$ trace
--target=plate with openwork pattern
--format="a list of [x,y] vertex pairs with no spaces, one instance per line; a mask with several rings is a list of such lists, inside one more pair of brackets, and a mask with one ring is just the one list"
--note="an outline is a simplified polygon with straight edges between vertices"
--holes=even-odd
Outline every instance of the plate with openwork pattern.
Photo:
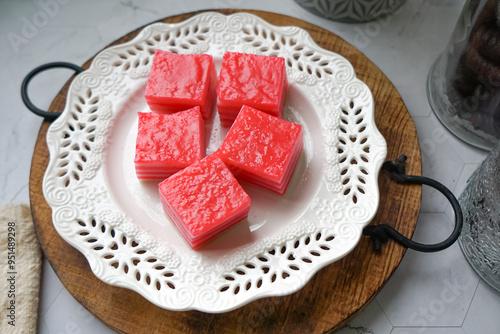
[[[300,289],[321,268],[345,256],[358,244],[363,229],[374,217],[379,203],[378,174],[387,152],[386,143],[374,122],[374,102],[370,89],[357,78],[352,65],[340,55],[320,48],[305,30],[291,26],[274,26],[254,15],[243,13],[228,15],[208,11],[176,24],[157,23],[147,26],[131,41],[105,49],[96,56],[88,69],[77,76],[71,83],[63,113],[49,128],[47,138],[50,160],[43,179],[43,193],[52,210],[52,219],[57,233],[85,256],[94,274],[106,283],[134,290],[156,305],[169,310],[196,310],[213,313],[230,311],[259,298],[290,294]],[[133,164],[138,111],[149,111],[144,93],[155,49],[179,53],[206,53],[212,55],[219,70],[225,51],[252,53],[285,58],[289,84],[283,118],[302,125],[304,136],[304,148],[286,194],[281,196],[248,184],[241,184],[253,200],[249,217],[196,251],[190,248],[163,212],[156,183],[138,181]],[[207,127],[207,155],[215,151],[227,132],[216,117]]]

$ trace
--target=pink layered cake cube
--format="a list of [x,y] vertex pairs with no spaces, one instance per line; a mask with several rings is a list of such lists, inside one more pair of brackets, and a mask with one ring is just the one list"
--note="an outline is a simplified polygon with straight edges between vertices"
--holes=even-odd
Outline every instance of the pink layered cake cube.
[[235,224],[247,217],[250,207],[250,198],[239,184],[225,164],[216,156],[210,155],[166,179],[159,184],[159,191],[163,207],[166,213],[181,234],[193,249],[198,247]]
[[217,103],[218,111],[222,125],[226,127],[230,126],[235,119],[242,106],[245,105],[256,108],[269,114],[274,116],[281,117],[288,83],[285,65],[285,59],[280,57],[230,52],[226,52],[224,55],[217,86]]
[[303,141],[302,126],[292,123],[247,106],[243,106],[222,144],[215,154],[221,158],[237,178],[260,186],[282,195],[286,192],[287,187],[294,171],[303,147]]
[[144,180],[151,179],[163,179],[201,159],[205,156],[205,128],[199,106],[173,114],[161,114],[149,112],[138,112],[138,131],[136,141],[135,159],[134,160],[137,177]]
[[160,50],[156,50],[154,56],[153,62],[146,88],[145,95],[146,100],[151,110],[155,112],[164,113],[172,113],[187,109],[199,105],[202,116],[206,120],[210,118],[216,102],[215,92],[217,84],[217,74],[212,56],[205,54],[177,54]]

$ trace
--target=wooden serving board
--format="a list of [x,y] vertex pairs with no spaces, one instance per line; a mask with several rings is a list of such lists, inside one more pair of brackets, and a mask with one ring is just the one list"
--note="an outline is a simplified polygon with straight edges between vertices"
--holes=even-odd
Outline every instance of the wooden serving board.
[[[30,180],[30,196],[33,219],[43,251],[61,281],[70,293],[87,309],[109,327],[120,333],[293,333],[331,333],[340,328],[363,310],[382,288],[398,266],[405,252],[405,248],[391,241],[385,245],[380,253],[374,252],[369,238],[363,236],[357,247],[344,258],[320,270],[300,291],[288,296],[261,299],[233,311],[221,314],[208,314],[196,311],[178,312],[165,310],[154,305],[133,291],[105,284],[93,275],[84,256],[64,241],[54,229],[51,218],[51,210],[44,198],[42,191],[42,181],[49,159],[46,136],[50,122],[43,122],[37,140],[32,161]],[[331,32],[295,18],[262,11],[248,11],[275,25],[300,27],[307,30],[320,47],[337,53],[348,59],[354,67],[358,77],[371,88],[375,102],[376,124],[388,143],[388,160],[393,160],[401,154],[408,155],[407,174],[421,175],[421,158],[415,126],[399,94],[385,75],[359,51]],[[416,225],[421,203],[421,186],[402,186],[391,181],[382,173],[379,179],[381,197],[380,206],[372,224],[388,223],[408,237],[412,236]],[[63,110],[70,79],[52,102],[49,111],[58,112]],[[199,12],[165,18],[162,22],[173,23],[182,21]],[[137,29],[111,44],[118,44],[131,40],[141,29]],[[219,10],[223,13],[229,14],[240,10]],[[89,59],[82,67],[87,69],[93,59]]]

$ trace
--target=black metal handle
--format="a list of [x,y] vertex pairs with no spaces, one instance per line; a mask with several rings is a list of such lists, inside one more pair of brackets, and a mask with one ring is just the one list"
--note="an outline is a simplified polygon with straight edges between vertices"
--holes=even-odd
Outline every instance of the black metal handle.
[[448,238],[441,242],[432,245],[418,243],[407,238],[390,226],[385,224],[377,225],[369,225],[364,228],[363,234],[371,237],[375,251],[379,251],[383,243],[387,241],[389,237],[402,245],[414,250],[425,252],[435,252],[443,250],[451,246],[458,238],[461,232],[463,221],[463,216],[459,202],[450,190],[440,183],[432,179],[421,176],[407,175],[405,172],[405,168],[407,157],[402,155],[394,161],[387,161],[383,164],[382,169],[389,173],[389,174],[394,181],[404,184],[419,184],[431,186],[441,192],[450,202],[454,211],[455,217],[455,224],[454,229]]
[[78,74],[84,71],[84,69],[77,65],[71,63],[65,62],[51,62],[37,67],[27,74],[23,81],[21,85],[21,95],[23,102],[28,109],[35,114],[42,117],[47,120],[52,121],[56,119],[61,113],[55,113],[42,110],[36,107],[31,101],[28,95],[28,85],[31,80],[38,74],[48,69],[55,68],[59,68],[59,67],[72,69]]

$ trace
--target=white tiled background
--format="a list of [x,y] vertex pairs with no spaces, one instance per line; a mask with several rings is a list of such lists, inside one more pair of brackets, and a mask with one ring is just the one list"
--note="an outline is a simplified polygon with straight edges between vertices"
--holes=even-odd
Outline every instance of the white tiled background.
[[[416,125],[422,150],[423,174],[441,181],[458,196],[464,187],[466,180],[486,154],[465,144],[447,132],[432,113],[425,94],[426,77],[432,63],[445,46],[465,0],[409,0],[399,12],[385,21],[360,24],[343,24],[318,18],[307,12],[292,1],[236,0],[183,1],[163,0],[82,1],[78,0],[0,0],[0,123],[4,127],[0,134],[0,204],[13,203],[29,203],[28,190],[30,164],[37,133],[42,120],[28,111],[22,103],[19,90],[22,79],[34,66],[53,61],[68,61],[80,65],[108,44],[140,26],[168,16],[204,9],[241,8],[264,10],[292,16],[310,22],[335,33],[358,48],[388,76],[402,96]],[[340,333],[412,334],[421,333],[444,334],[500,334],[500,295],[481,281],[468,265],[458,246],[454,246],[439,253],[427,254],[408,251],[396,272],[374,301]],[[42,279],[39,332],[44,334],[105,333],[112,332],[78,304],[59,281],[49,264],[45,259]],[[423,242],[435,242],[445,238],[452,228],[453,213],[441,195],[424,187],[421,213],[414,239]],[[30,95],[37,106],[45,110],[70,74],[68,70],[54,70],[34,79],[30,87]],[[23,38],[15,44],[8,38],[14,34]],[[35,29],[27,29],[28,23],[35,23]]]

